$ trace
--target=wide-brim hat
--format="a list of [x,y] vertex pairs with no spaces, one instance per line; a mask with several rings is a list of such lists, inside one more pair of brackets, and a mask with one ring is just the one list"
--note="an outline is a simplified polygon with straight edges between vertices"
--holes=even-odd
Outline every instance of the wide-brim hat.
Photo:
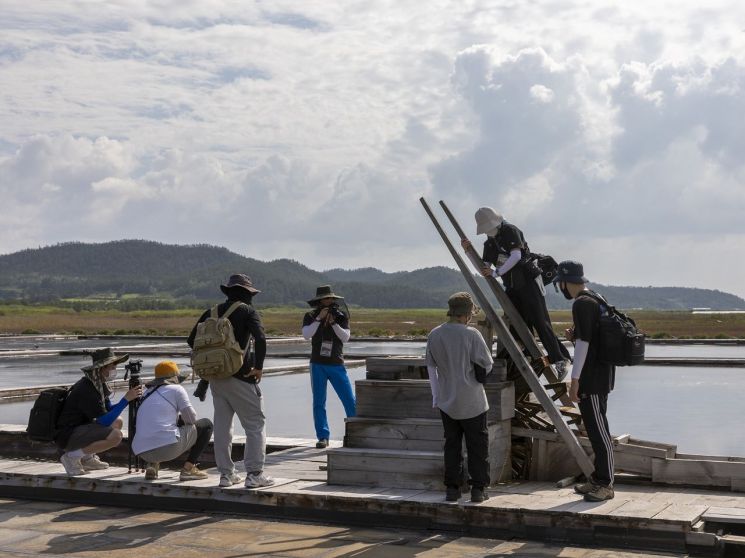
[[221,284],[220,288],[226,295],[229,288],[238,287],[245,289],[252,294],[262,292],[253,286],[251,278],[244,274],[235,274],[230,276],[226,284]]
[[501,226],[504,220],[503,216],[491,207],[480,207],[475,214],[475,218],[477,225],[476,234],[485,234]]
[[111,364],[118,364],[127,361],[129,358],[129,354],[126,354],[117,356],[111,348],[103,348],[105,349],[95,350],[89,353],[92,356],[93,364],[80,368],[84,371],[91,371],[96,370]]
[[478,313],[480,310],[469,293],[465,292],[457,292],[450,296],[448,300],[448,316],[461,316],[466,314],[469,312]]
[[309,300],[308,299],[308,304],[312,304],[321,300],[325,298],[343,299],[344,297],[334,294],[330,285],[325,285],[317,287],[315,297]]
[[564,282],[579,284],[583,284],[590,281],[584,276],[583,265],[579,262],[567,260],[558,264],[558,270],[556,276],[553,280],[553,283]]
[[147,387],[152,387],[165,384],[179,384],[186,380],[190,375],[187,373],[180,373],[180,370],[178,366],[174,361],[166,360],[167,361],[162,361],[156,365],[154,370],[155,374],[155,379],[147,383]]

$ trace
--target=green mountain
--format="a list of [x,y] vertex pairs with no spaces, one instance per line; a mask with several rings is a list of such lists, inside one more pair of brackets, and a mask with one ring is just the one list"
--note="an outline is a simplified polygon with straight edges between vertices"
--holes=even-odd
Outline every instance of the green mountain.
[[[314,293],[318,285],[329,283],[353,305],[376,308],[442,307],[450,293],[468,288],[459,271],[444,267],[434,267],[405,272],[387,273],[374,268],[352,270],[336,269],[318,272],[288,258],[265,262],[236,254],[224,248],[206,245],[177,246],[142,240],[124,240],[98,244],[67,243],[0,256],[0,301],[21,300],[36,302],[94,298],[121,299],[120,307],[142,307],[142,301],[156,302],[166,299],[185,305],[220,299],[219,284],[234,272],[247,273],[262,292],[256,300],[261,304],[284,304],[303,305]],[[713,290],[681,288],[629,287],[596,286],[614,305],[624,308],[688,309],[695,306],[726,310],[745,309],[745,300],[733,295]],[[569,303],[550,289],[547,299],[550,308],[567,308]]]

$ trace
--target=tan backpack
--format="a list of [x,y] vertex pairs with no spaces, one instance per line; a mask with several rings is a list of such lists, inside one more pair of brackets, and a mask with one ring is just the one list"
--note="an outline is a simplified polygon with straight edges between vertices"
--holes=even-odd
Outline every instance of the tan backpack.
[[240,369],[244,360],[244,351],[235,338],[232,325],[228,318],[243,302],[234,302],[222,316],[218,316],[217,306],[212,307],[208,318],[197,325],[191,360],[191,364],[194,371],[200,378],[207,380],[230,377]]

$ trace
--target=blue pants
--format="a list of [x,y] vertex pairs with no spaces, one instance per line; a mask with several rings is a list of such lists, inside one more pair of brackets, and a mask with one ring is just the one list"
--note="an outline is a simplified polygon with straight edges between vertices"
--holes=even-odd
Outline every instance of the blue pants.
[[310,371],[313,400],[313,414],[317,440],[329,439],[330,433],[326,411],[327,381],[329,381],[342,402],[347,417],[354,417],[356,413],[356,402],[353,389],[344,365],[328,365],[311,363]]

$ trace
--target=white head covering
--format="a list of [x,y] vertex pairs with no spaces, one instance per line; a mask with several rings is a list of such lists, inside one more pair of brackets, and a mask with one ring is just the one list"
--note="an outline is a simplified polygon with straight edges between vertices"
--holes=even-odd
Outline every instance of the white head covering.
[[490,233],[500,227],[504,220],[503,216],[490,207],[481,207],[476,211],[475,216],[477,226],[476,233],[479,234]]

